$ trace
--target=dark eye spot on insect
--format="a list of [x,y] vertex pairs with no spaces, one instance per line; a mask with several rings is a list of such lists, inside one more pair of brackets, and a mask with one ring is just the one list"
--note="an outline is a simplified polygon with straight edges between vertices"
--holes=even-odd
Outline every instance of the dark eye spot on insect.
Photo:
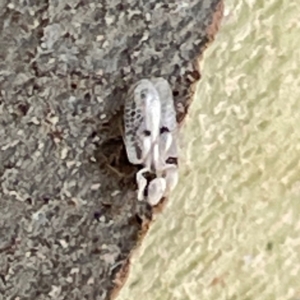
[[144,130],[144,132],[143,132],[145,136],[149,137],[151,134],[152,133],[148,130]]
[[178,158],[174,157],[169,157],[166,161],[167,164],[171,164],[178,165]]
[[130,113],[131,117],[134,117],[136,113],[136,111],[133,111]]
[[160,134],[162,134],[166,132],[170,132],[170,130],[166,127],[161,127],[160,130]]
[[140,94],[141,99],[144,100],[146,97],[148,90],[147,89],[143,89]]

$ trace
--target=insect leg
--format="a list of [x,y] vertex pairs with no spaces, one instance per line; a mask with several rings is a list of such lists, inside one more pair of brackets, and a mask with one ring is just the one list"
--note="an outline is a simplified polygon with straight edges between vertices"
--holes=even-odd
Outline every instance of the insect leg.
[[149,184],[148,189],[148,193],[147,200],[150,205],[154,206],[158,204],[159,202],[163,197],[165,193],[167,186],[165,178],[154,178]]
[[147,185],[147,181],[145,177],[144,178],[143,174],[150,170],[148,168],[144,168],[139,171],[138,171],[136,175],[136,179],[138,187],[138,195],[137,197],[139,201],[142,201],[144,198],[144,192]]
[[174,140],[173,139],[172,133],[169,131],[165,131],[161,133],[160,137],[161,147],[160,152],[161,150],[161,155],[163,158],[167,158],[167,156],[168,152],[171,147]]

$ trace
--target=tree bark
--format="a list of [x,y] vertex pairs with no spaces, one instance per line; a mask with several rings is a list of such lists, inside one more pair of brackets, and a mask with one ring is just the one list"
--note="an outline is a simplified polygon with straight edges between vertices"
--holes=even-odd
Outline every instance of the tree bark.
[[128,276],[131,253],[141,242],[149,227],[155,213],[162,209],[162,205],[154,210],[147,204],[137,202],[133,175],[137,168],[128,163],[121,135],[122,108],[128,87],[140,78],[158,76],[166,78],[172,87],[177,113],[177,122],[182,123],[192,100],[195,85],[200,79],[199,60],[207,46],[212,42],[219,27],[223,11],[223,0],[196,0],[178,1],[174,4],[167,0],[157,1],[147,0],[107,1],[75,0],[66,2],[55,0],[32,0],[11,2],[1,1],[0,9],[0,184],[0,299],[113,299]]

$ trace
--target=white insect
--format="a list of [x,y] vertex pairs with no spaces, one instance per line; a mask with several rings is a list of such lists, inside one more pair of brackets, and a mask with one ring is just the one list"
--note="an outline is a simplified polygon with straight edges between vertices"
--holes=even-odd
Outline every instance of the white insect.
[[152,156],[153,148],[157,148],[158,143],[157,142],[160,131],[161,105],[158,92],[151,81],[147,79],[142,79],[130,89],[125,104],[124,124],[125,126],[125,144],[128,158],[131,163],[144,165],[144,168],[137,173],[136,178],[138,185],[138,200],[143,200],[144,191],[147,185],[147,181],[142,174],[151,171],[152,163]]
[[[125,130],[125,135],[124,140],[129,161],[134,164],[141,164],[145,167],[136,173],[136,177],[138,188],[138,200],[144,200],[144,192],[148,182],[142,174],[149,172],[155,173],[157,177],[150,182],[148,186],[148,194],[147,199],[150,204],[155,205],[175,187],[178,181],[177,154],[177,130],[176,115],[171,88],[166,80],[162,78],[156,78],[151,81],[147,79],[143,79],[139,81],[130,89],[125,104],[125,112],[124,116]],[[173,159],[175,163],[167,162]]]

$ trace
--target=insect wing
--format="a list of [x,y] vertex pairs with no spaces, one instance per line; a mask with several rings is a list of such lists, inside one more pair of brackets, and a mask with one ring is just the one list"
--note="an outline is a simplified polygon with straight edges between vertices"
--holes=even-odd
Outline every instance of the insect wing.
[[152,81],[159,94],[161,103],[161,120],[160,127],[164,132],[161,133],[160,140],[160,144],[161,152],[164,152],[164,148],[167,151],[165,159],[172,157],[177,158],[177,138],[178,126],[176,120],[176,112],[173,97],[172,91],[168,82],[168,81],[163,78],[156,78],[152,80]]
[[130,88],[127,95],[125,102],[124,121],[124,141],[128,158],[131,163],[136,164],[140,163],[142,144],[141,139],[141,135],[144,129],[144,120],[142,112],[143,110],[142,103],[137,98],[136,100],[136,95],[135,91],[138,85],[138,83]]

